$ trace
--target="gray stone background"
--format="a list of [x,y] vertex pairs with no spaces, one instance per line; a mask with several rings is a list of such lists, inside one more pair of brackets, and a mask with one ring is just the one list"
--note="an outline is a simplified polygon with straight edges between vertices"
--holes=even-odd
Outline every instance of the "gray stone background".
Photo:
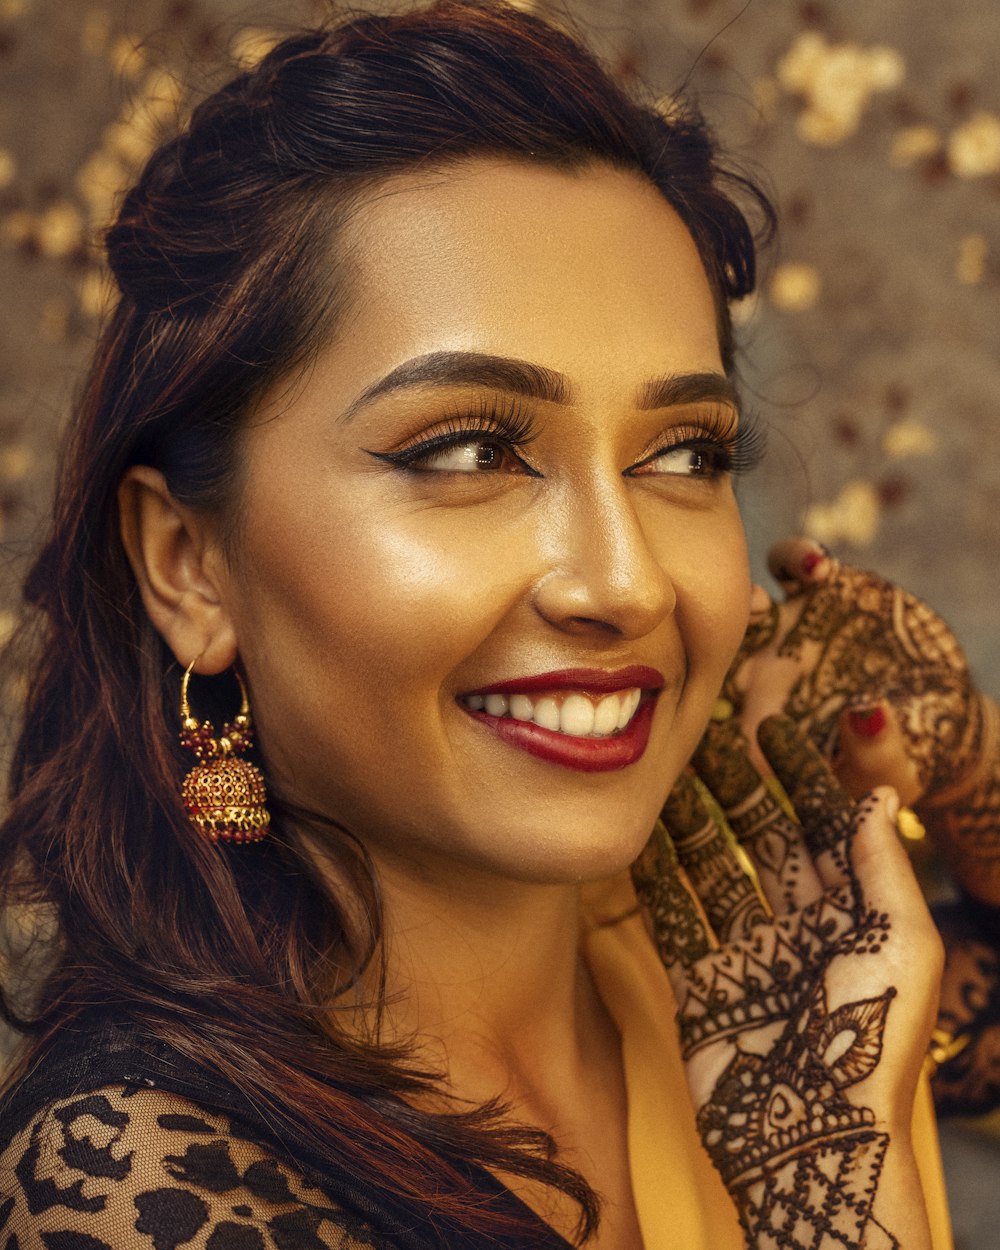
[[[793,531],[813,533],[850,561],[870,565],[926,598],[956,627],[983,688],[1000,696],[1000,631],[993,622],[1000,591],[1000,477],[996,441],[1000,436],[1000,4],[995,0],[620,0],[535,0],[540,11],[568,18],[624,77],[641,80],[666,99],[682,84],[695,95],[738,160],[766,178],[781,213],[781,235],[763,273],[760,295],[740,311],[745,395],[771,428],[771,456],[741,490],[758,577],[768,544]],[[19,574],[44,521],[59,432],[109,294],[93,244],[120,191],[191,98],[295,24],[333,12],[333,5],[305,0],[0,0],[0,640],[14,627]],[[980,1138],[950,1129],[947,1146],[959,1250],[998,1245],[1000,1155]]]

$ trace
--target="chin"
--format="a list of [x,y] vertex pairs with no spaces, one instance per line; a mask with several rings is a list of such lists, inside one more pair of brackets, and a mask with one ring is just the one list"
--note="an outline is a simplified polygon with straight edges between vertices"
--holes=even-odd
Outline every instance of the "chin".
[[591,817],[588,827],[565,827],[555,832],[551,830],[539,831],[524,848],[523,855],[511,861],[510,874],[520,881],[551,885],[564,884],[582,884],[601,880],[627,870],[643,850],[651,834],[658,812],[654,811],[647,822],[637,823],[634,812],[628,822],[615,823],[612,819],[595,826]]

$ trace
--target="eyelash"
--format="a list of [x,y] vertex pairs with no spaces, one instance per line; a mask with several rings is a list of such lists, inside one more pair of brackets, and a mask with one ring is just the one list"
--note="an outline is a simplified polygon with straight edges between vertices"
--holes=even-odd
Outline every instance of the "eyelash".
[[[440,430],[428,438],[393,452],[368,451],[368,454],[401,469],[418,471],[420,462],[449,449],[467,444],[478,437],[492,439],[511,451],[529,444],[537,436],[533,420],[518,397],[505,398],[495,397],[480,399],[478,411],[457,413],[448,419]],[[531,475],[538,475],[528,466],[524,466]]]
[[[518,397],[505,399],[495,396],[481,399],[477,412],[464,411],[451,416],[437,433],[412,445],[390,452],[378,452],[366,449],[368,454],[399,469],[420,472],[419,463],[443,452],[464,445],[478,438],[490,438],[516,455],[516,450],[531,443],[536,438],[536,426]],[[632,474],[669,452],[684,449],[706,454],[710,461],[708,471],[698,476],[715,479],[724,475],[740,475],[754,469],[763,459],[767,441],[766,428],[754,412],[742,412],[736,431],[729,410],[717,409],[695,427],[679,427],[673,431],[673,438],[626,471]],[[518,456],[530,476],[541,476]]]
[[675,428],[671,433],[671,441],[662,445],[629,469],[633,473],[671,451],[688,450],[706,454],[710,461],[708,471],[700,476],[713,479],[725,475],[737,476],[749,472],[760,464],[766,451],[767,433],[765,426],[756,413],[746,410],[741,412],[736,430],[729,410],[717,409],[696,426]]

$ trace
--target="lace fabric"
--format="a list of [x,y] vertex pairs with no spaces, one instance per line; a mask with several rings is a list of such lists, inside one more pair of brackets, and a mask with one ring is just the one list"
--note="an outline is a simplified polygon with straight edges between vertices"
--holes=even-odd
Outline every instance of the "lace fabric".
[[0,1244],[7,1250],[126,1250],[136,1247],[170,1250],[182,1245],[188,1250],[388,1250],[392,1243],[379,1238],[371,1227],[256,1143],[240,1135],[230,1118],[163,1090],[116,1084],[51,1103],[15,1136],[0,1156]]

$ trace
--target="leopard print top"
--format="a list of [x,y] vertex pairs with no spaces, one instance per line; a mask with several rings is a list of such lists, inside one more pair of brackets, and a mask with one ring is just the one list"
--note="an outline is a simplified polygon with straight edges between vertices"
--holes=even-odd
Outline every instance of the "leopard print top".
[[115,1085],[51,1103],[17,1134],[0,1157],[0,1245],[5,1250],[146,1250],[320,1250],[383,1250],[391,1244],[292,1169],[277,1162],[262,1147],[242,1136],[228,1117],[208,1112],[186,1099],[164,1091]]
[[[267,1124],[237,1091],[216,1081],[165,1045],[120,1025],[101,1021],[69,1030],[0,1101],[0,1250],[483,1250],[487,1245],[498,1250],[569,1250],[569,1244],[489,1173],[471,1168],[484,1201],[532,1226],[532,1234],[488,1237],[432,1225],[423,1211],[409,1210],[384,1192],[377,1177],[365,1184],[344,1176],[326,1161],[298,1153],[270,1136]],[[449,1166],[466,1166],[449,1157]]]

